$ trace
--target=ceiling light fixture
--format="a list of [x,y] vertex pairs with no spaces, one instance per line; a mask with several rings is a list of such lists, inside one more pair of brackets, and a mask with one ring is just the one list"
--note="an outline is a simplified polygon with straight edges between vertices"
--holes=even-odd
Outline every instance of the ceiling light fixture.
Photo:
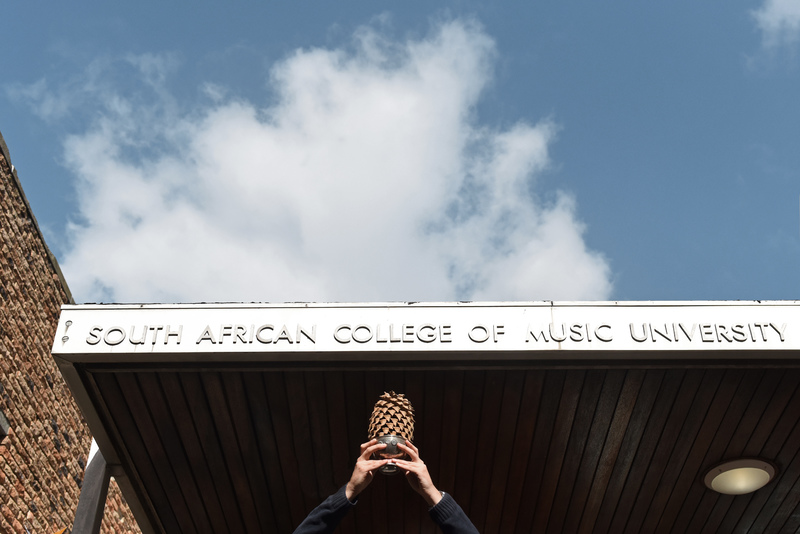
[[727,461],[710,469],[705,476],[704,481],[707,487],[720,493],[731,495],[740,495],[753,492],[765,486],[775,477],[776,469],[773,464],[765,460],[752,458]]

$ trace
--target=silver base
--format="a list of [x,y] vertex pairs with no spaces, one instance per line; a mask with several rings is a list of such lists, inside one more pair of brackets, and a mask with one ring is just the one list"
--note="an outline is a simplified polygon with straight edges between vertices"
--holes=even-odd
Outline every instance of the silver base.
[[[380,455],[386,454],[391,455],[403,454],[405,458],[405,454],[397,446],[398,443],[406,444],[406,442],[404,438],[395,435],[379,436],[377,439],[379,443],[384,443],[388,446],[379,452],[377,456],[380,459]],[[386,475],[392,475],[397,474],[400,470],[397,465],[391,462],[379,468],[379,472],[380,472]]]
[[395,463],[389,463],[379,468],[379,472],[385,475],[389,475],[389,476],[397,474],[400,470]]

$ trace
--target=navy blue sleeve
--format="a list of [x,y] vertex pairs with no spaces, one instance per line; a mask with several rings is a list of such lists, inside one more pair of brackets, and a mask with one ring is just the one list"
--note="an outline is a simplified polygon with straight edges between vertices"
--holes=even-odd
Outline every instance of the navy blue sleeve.
[[442,499],[436,505],[429,509],[429,513],[434,522],[438,525],[444,534],[479,534],[478,531],[466,515],[463,510],[449,494],[445,493]]
[[332,534],[347,513],[355,504],[347,499],[345,492],[346,485],[329,497],[313,510],[297,528],[293,534]]

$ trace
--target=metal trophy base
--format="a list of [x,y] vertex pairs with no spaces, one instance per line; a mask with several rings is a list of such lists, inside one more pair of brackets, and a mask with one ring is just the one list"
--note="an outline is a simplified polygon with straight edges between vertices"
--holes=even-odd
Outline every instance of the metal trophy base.
[[[388,446],[377,454],[378,458],[389,456],[395,456],[399,459],[405,457],[405,453],[398,448],[396,444],[400,443],[405,444],[406,442],[404,438],[395,435],[379,436],[376,440],[380,443],[384,443]],[[391,462],[379,468],[379,472],[385,475],[392,475],[397,474],[400,470],[395,464]]]

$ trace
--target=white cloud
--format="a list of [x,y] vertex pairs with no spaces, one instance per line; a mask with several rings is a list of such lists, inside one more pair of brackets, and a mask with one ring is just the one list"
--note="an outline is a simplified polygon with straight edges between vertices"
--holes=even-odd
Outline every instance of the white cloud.
[[761,8],[753,12],[757,25],[762,34],[764,45],[770,49],[780,45],[796,43],[800,38],[800,0],[766,0]]
[[543,194],[536,178],[548,165],[548,148],[556,132],[548,120],[532,126],[523,122],[501,130],[478,124],[473,112],[480,95],[491,79],[494,42],[474,23],[454,21],[440,25],[427,38],[393,42],[369,27],[357,31],[353,49],[300,49],[271,69],[272,106],[262,109],[247,101],[227,99],[224,88],[208,85],[204,90],[213,98],[202,107],[180,113],[164,87],[165,73],[157,55],[127,62],[140,68],[151,91],[149,101],[104,90],[97,93],[103,113],[87,131],[71,136],[64,145],[67,163],[78,179],[79,216],[68,230],[71,242],[61,264],[74,294],[79,301],[296,301],[604,299],[610,295],[609,267],[601,255],[586,248],[574,198],[562,192]]
[[46,121],[61,119],[67,115],[70,105],[69,99],[67,94],[62,92],[56,93],[49,90],[48,84],[46,78],[43,78],[31,84],[25,84],[15,83],[4,85],[4,91],[8,98],[15,102],[21,102],[29,105],[35,114],[42,119]]

